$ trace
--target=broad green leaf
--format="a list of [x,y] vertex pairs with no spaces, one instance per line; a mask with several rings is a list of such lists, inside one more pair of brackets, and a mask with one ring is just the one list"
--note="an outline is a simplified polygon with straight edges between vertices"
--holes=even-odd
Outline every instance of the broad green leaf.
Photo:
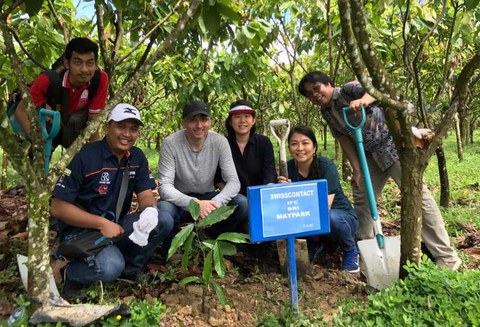
[[475,9],[478,5],[480,1],[480,0],[465,0],[465,5],[467,10],[471,10]]
[[207,34],[207,29],[205,25],[205,21],[204,20],[203,15],[199,15],[198,20],[198,24],[202,33],[205,34]]
[[183,269],[185,270],[187,269],[188,261],[190,254],[192,250],[192,243],[194,238],[196,234],[195,232],[192,232],[188,237],[184,244],[184,245],[181,263]]
[[26,0],[25,3],[25,9],[27,13],[30,17],[32,17],[38,14],[38,13],[41,9],[44,1],[42,0]]
[[214,247],[213,248],[213,255],[215,271],[216,271],[219,277],[223,278],[225,277],[226,267],[225,260],[222,253],[221,247],[219,247],[218,243],[215,243]]
[[209,214],[202,220],[198,223],[197,227],[201,228],[204,227],[213,225],[228,218],[234,211],[236,207],[237,206],[223,206],[219,208],[218,208]]
[[212,270],[212,265],[213,251],[210,251],[207,255],[204,262],[203,270],[202,274],[204,285],[208,285],[210,281]]
[[218,12],[229,19],[234,22],[238,22],[240,19],[240,15],[241,15],[237,9],[227,5],[221,3],[217,3],[217,8]]
[[190,283],[202,283],[202,280],[197,276],[189,276],[184,278],[179,282],[180,287]]
[[219,285],[214,281],[212,280],[210,283],[214,289],[216,293],[218,299],[223,306],[224,306],[227,304],[225,296],[223,291],[220,285]]
[[213,249],[213,247],[216,241],[214,240],[208,239],[210,240],[206,240],[201,243],[205,246],[205,247],[209,249]]
[[245,37],[249,39],[251,39],[255,37],[255,34],[250,31],[249,32],[248,26],[244,25],[243,27],[242,25],[242,31]]
[[193,223],[182,228],[175,236],[172,241],[172,243],[169,249],[167,259],[169,259],[176,251],[179,247],[181,247],[192,232],[194,227]]
[[170,77],[170,79],[171,85],[173,89],[177,89],[177,85],[178,86],[176,81],[173,75],[168,76]]
[[219,235],[216,239],[218,241],[222,240],[229,241],[235,243],[247,243],[249,238],[249,234],[230,232],[226,232],[228,233],[223,233]]
[[189,201],[189,212],[192,217],[195,220],[193,221],[197,221],[200,214],[200,207],[198,203],[193,199]]
[[221,249],[224,256],[231,256],[236,254],[237,252],[236,246],[234,244],[227,242],[221,241],[217,241],[218,245]]
[[201,16],[203,19],[204,24],[207,31],[211,34],[215,34],[218,30],[220,26],[221,18],[216,5],[212,5],[204,4],[202,9],[202,13]]

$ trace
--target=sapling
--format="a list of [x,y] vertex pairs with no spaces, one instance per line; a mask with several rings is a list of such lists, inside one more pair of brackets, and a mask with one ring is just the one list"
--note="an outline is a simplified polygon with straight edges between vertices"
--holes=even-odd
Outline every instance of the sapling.
[[212,277],[214,271],[220,279],[225,277],[226,269],[226,261],[223,255],[234,255],[236,251],[235,243],[247,243],[248,239],[248,235],[242,233],[228,232],[220,234],[216,239],[204,239],[204,229],[228,218],[234,211],[237,206],[224,206],[215,210],[203,219],[199,219],[200,213],[200,209],[199,204],[192,199],[189,204],[189,211],[194,221],[186,225],[176,234],[172,241],[168,254],[168,260],[180,247],[183,251],[181,263],[184,272],[188,270],[187,269],[190,259],[195,260],[199,256],[193,255],[198,253],[203,261],[203,267],[201,276],[192,275],[184,278],[179,282],[179,285],[185,285],[191,283],[196,283],[201,284],[203,288],[202,297],[202,312],[205,308],[205,296],[210,287],[214,289],[218,299],[223,306],[227,303],[223,292],[221,288]]

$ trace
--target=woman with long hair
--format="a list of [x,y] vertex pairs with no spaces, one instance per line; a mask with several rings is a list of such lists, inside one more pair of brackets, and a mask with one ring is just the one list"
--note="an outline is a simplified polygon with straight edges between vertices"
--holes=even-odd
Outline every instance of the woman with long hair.
[[356,214],[350,202],[344,193],[339,181],[337,168],[331,160],[316,153],[318,147],[315,135],[311,128],[307,126],[296,126],[290,130],[288,137],[288,147],[292,158],[288,163],[288,172],[290,179],[280,175],[277,180],[282,183],[318,179],[326,179],[328,184],[328,201],[330,217],[330,226],[331,232],[323,236],[317,235],[307,237],[307,242],[310,261],[313,261],[322,248],[322,241],[332,242],[339,245],[343,253],[342,269],[351,273],[357,273],[360,271],[359,264],[359,257],[355,242],[355,237],[358,227],[358,222]]

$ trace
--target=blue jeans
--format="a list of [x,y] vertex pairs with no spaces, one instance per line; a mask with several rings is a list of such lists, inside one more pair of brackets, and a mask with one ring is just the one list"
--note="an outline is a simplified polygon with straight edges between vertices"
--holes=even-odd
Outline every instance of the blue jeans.
[[315,235],[307,237],[313,243],[329,242],[339,246],[343,252],[356,249],[355,238],[358,228],[358,221],[356,216],[344,210],[338,209],[330,209],[330,227],[331,231],[329,234],[319,235]]
[[[237,207],[230,217],[206,229],[208,236],[214,239],[222,233],[227,232],[237,232],[248,233],[248,200],[243,194],[237,194],[234,198],[233,197],[227,205],[237,205]],[[156,204],[161,218],[174,221],[174,229],[169,237],[170,242],[178,231],[183,219],[189,216],[188,212],[168,201],[160,201]],[[211,192],[202,195],[194,194],[188,194],[202,200],[209,200],[219,193],[215,192]]]
[[173,227],[173,221],[167,217],[159,215],[158,224],[156,228],[150,233],[147,246],[142,247],[132,242],[128,237],[133,231],[133,223],[139,219],[140,213],[133,213],[120,218],[119,223],[125,231],[121,238],[113,244],[106,247],[96,254],[95,257],[83,260],[75,260],[68,263],[67,270],[67,275],[69,280],[82,284],[90,284],[100,280],[104,282],[113,281],[122,274],[126,277],[134,277],[141,272],[145,264],[154,252],[156,247],[169,235]]

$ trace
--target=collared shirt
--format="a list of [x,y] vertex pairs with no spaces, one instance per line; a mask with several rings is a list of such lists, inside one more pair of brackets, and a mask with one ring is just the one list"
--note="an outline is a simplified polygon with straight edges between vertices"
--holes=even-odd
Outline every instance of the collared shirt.
[[[366,121],[362,129],[363,143],[366,155],[372,157],[382,171],[386,170],[399,160],[398,154],[395,146],[393,138],[389,131],[387,126],[383,109],[377,101],[365,108],[366,114]],[[343,115],[343,108],[349,106],[350,102],[356,99],[360,99],[366,92],[359,82],[356,81],[345,84],[342,88],[338,87],[334,88],[332,99],[332,106],[321,106],[322,115],[327,122],[334,137],[348,136],[355,142],[354,132],[346,125]],[[358,126],[361,120],[361,115],[350,111],[347,118],[351,125]]]
[[[85,145],[72,160],[58,180],[54,188],[52,196],[77,206],[92,214],[103,216],[114,219],[117,202],[121,186],[123,172],[129,164],[129,182],[127,191],[120,216],[127,214],[131,204],[133,192],[138,194],[146,190],[155,188],[156,184],[148,166],[148,162],[142,150],[133,146],[127,154],[119,163],[117,158],[111,151],[105,139]],[[64,229],[67,225],[59,221],[59,229]]]
[[[332,204],[330,209],[338,209],[346,211],[355,216],[356,216],[356,213],[347,197],[345,195],[339,181],[338,171],[335,165],[331,160],[323,156],[319,156],[313,160],[318,160],[320,171],[320,175],[317,179],[323,179],[327,180],[328,192],[329,195],[334,194],[335,196]],[[292,182],[309,180],[313,178],[306,178],[300,175],[293,159],[292,159],[287,162],[288,172],[289,176]]]
[[[264,185],[277,182],[277,175],[273,150],[273,146],[269,138],[261,134],[254,133],[249,139],[242,154],[234,136],[227,138],[231,149],[235,166],[241,185],[240,193],[246,196],[248,186]],[[218,180],[220,171],[217,171],[216,183]]]
[[[108,76],[103,70],[101,72],[97,91],[92,99],[89,99],[89,82],[82,85],[80,88],[76,88],[70,85],[69,76],[69,70],[67,70],[63,76],[62,87],[67,88],[69,93],[69,98],[68,109],[71,113],[86,109],[88,109],[90,115],[96,115],[104,108],[106,101],[108,85]],[[34,105],[37,107],[41,107],[45,105],[49,99],[47,95],[50,84],[50,79],[43,73],[36,78],[31,87],[30,91]]]

